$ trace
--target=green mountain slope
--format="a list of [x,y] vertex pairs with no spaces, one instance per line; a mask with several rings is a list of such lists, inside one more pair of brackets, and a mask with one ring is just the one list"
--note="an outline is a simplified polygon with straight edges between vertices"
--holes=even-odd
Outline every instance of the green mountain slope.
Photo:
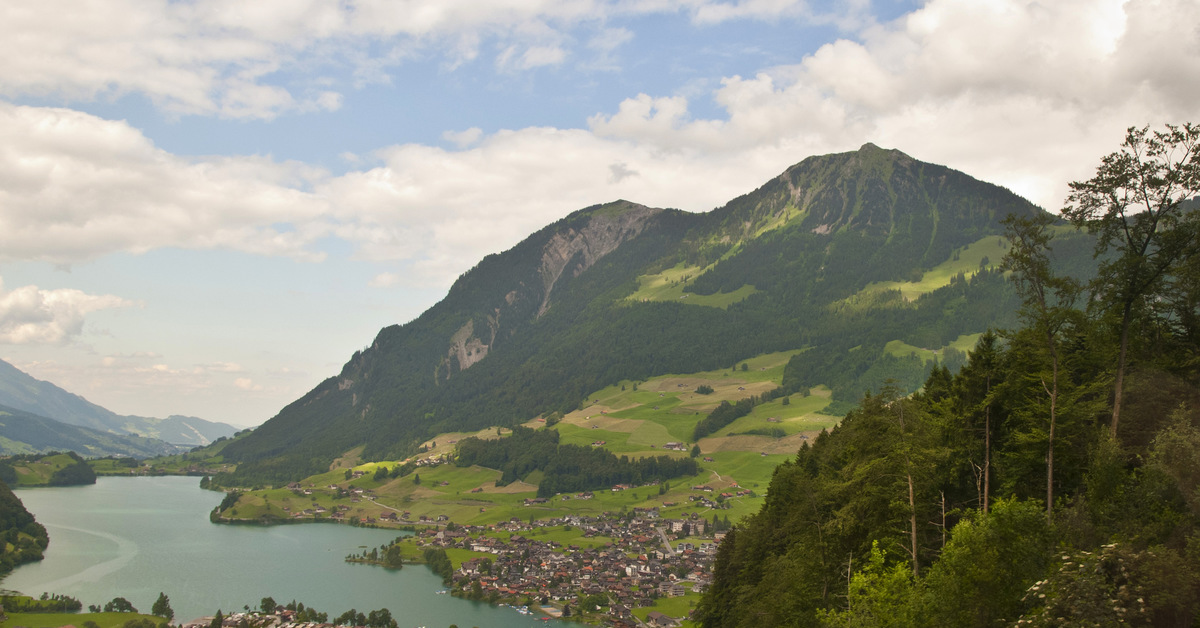
[[165,419],[117,414],[48,382],[36,379],[0,359],[0,404],[39,416],[51,418],[60,423],[116,434],[154,438],[175,444],[193,446],[207,444],[223,436],[230,436],[238,430],[224,423],[213,422],[198,418],[173,415]]
[[1010,318],[1015,306],[1003,276],[984,267],[978,274],[947,277],[947,284],[911,302],[893,289],[858,298],[874,282],[918,279],[968,246],[1003,232],[998,221],[1008,214],[1037,212],[1035,207],[1005,189],[868,144],[857,152],[808,158],[756,190],[706,214],[654,209],[623,201],[584,209],[535,233],[509,251],[487,257],[457,281],[444,299],[409,324],[384,328],[367,350],[355,354],[342,370],[224,452],[226,460],[240,463],[237,474],[222,481],[274,484],[324,471],[339,454],[361,445],[368,460],[401,459],[431,435],[527,421],[539,414],[575,410],[587,394],[623,379],[640,380],[657,375],[727,368],[753,355],[811,347],[789,369],[784,385],[821,385],[803,366],[810,363],[837,363],[835,399],[856,397],[861,389],[893,376],[915,389],[930,366],[922,360],[896,358],[884,349],[891,340],[934,350]]

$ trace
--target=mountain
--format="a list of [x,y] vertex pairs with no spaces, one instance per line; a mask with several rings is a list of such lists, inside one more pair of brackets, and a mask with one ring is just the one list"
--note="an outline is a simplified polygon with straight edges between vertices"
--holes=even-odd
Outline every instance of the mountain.
[[821,383],[832,385],[835,399],[848,403],[892,378],[909,391],[920,386],[931,366],[908,350],[933,349],[948,363],[963,358],[951,345],[994,325],[1012,322],[1017,302],[1003,275],[992,267],[1003,255],[1000,221],[1009,214],[1031,215],[1041,210],[1013,193],[951,169],[868,144],[853,152],[807,158],[752,192],[708,213],[696,214],[621,201],[582,209],[536,232],[508,251],[486,257],[454,283],[445,298],[410,323],[383,328],[368,348],[353,355],[337,376],[331,377],[222,453],[240,466],[228,483],[278,483],[325,470],[336,456],[359,446],[365,459],[397,459],[414,451],[422,440],[438,433],[512,424],[577,407],[584,396],[606,385],[664,374],[725,368],[765,352],[808,348],[789,363],[783,384],[796,390]]
[[72,451],[87,457],[125,456],[143,458],[173,454],[179,451],[180,447],[155,438],[118,434],[67,424],[10,407],[0,405],[0,455],[27,454],[55,451]]
[[[173,415],[164,419],[117,414],[48,382],[36,379],[0,359],[0,405],[53,420],[58,423],[114,434],[158,439],[173,444],[190,446],[205,445],[221,437],[234,435],[237,429],[227,424],[191,417]],[[71,448],[64,444],[51,448]],[[73,432],[71,438],[78,438]]]

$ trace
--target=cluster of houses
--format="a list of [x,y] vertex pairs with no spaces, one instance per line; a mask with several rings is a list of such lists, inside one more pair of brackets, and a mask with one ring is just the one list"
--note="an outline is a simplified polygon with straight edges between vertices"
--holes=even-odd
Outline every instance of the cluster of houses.
[[[570,516],[527,523],[515,518],[507,523],[487,527],[469,526],[421,531],[417,539],[418,546],[466,549],[491,555],[466,560],[453,575],[454,587],[465,591],[476,590],[486,597],[527,598],[546,604],[553,603],[591,613],[597,610],[577,608],[585,599],[594,602],[598,594],[608,602],[604,622],[618,627],[639,625],[631,613],[634,608],[654,605],[654,599],[704,591],[711,583],[711,568],[722,533],[714,533],[711,524],[697,514],[683,519],[660,519],[656,508],[638,509],[628,515]],[[589,548],[538,539],[538,528],[561,528],[565,526],[581,530],[584,538],[600,537],[612,539],[601,547]],[[662,626],[677,625],[674,619],[655,612],[649,623]],[[497,531],[510,533],[509,538],[485,534]],[[712,538],[697,542],[676,540],[694,537]]]
[[[221,626],[226,628],[334,628],[334,624],[323,624],[295,621],[296,611],[281,609],[275,613],[243,612],[232,613],[222,617]],[[180,628],[210,628],[213,624],[214,616],[205,616],[182,624]]]

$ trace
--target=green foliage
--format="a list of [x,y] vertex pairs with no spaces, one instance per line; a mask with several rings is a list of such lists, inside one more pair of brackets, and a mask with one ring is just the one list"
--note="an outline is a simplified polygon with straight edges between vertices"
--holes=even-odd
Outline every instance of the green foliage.
[[95,484],[97,476],[90,465],[74,452],[67,452],[67,454],[74,462],[53,472],[48,481],[49,486],[61,486]]
[[[1200,456],[1200,414],[1192,409],[1200,388],[1200,362],[1173,362],[1171,374],[1143,370],[1130,390],[1129,434],[1149,430],[1139,447],[1114,441],[1105,427],[1111,348],[1098,334],[1107,324],[1066,313],[1055,344],[1046,343],[1046,317],[1029,316],[1029,326],[998,336],[987,332],[957,375],[940,366],[932,368],[921,392],[905,398],[894,386],[867,397],[834,429],[821,435],[776,470],[761,511],[743,520],[719,546],[712,586],[696,609],[701,626],[821,625],[996,626],[1023,620],[1028,624],[1114,625],[1121,616],[1131,625],[1191,626],[1200,615]],[[1053,496],[1056,506],[1053,527],[1046,517],[1048,422],[1052,400],[1055,412]],[[1167,356],[1199,348],[1189,336],[1158,337]],[[1058,397],[1046,394],[1055,388],[1051,349],[1058,355]],[[1141,356],[1142,364],[1163,362],[1160,354]]]
[[[1200,190],[1200,125],[1186,123],[1181,126],[1167,124],[1163,130],[1151,132],[1148,127],[1130,127],[1119,150],[1104,157],[1092,180],[1070,183],[1072,192],[1062,213],[1075,225],[1097,234],[1096,255],[1102,259],[1092,286],[1091,308],[1106,313],[1120,321],[1114,328],[1119,348],[1116,354],[1110,432],[1117,439],[1128,359],[1131,328],[1135,318],[1146,316],[1153,325],[1178,316],[1180,311],[1156,304],[1178,295],[1176,277],[1186,277],[1190,259],[1197,256],[1200,239],[1200,212],[1195,211],[1193,198]],[[1193,316],[1194,308],[1185,305],[1186,316]]]
[[866,566],[851,577],[845,610],[826,611],[821,614],[821,624],[833,628],[870,627],[888,628],[914,625],[914,586],[911,568],[905,562],[896,562],[889,566],[885,564],[886,554],[879,547],[878,542],[873,542]]
[[1076,551],[1062,555],[1057,569],[1047,578],[1032,585],[1022,600],[1029,610],[1021,617],[1020,626],[1062,626],[1061,618],[1068,617],[1077,625],[1112,626],[1122,625],[1145,626],[1189,626],[1200,608],[1200,571],[1193,557],[1185,557],[1167,548],[1155,547],[1140,551],[1119,543],[1109,543],[1093,551]]
[[36,613],[75,612],[82,609],[82,602],[68,595],[43,593],[40,599],[34,599],[28,596],[14,595],[8,595],[0,596],[0,605],[6,612],[15,613]]
[[749,398],[739,400],[735,405],[724,400],[702,420],[694,428],[692,438],[697,441],[728,425],[739,418],[748,415],[756,404],[754,399]]
[[434,573],[442,577],[444,583],[449,583],[453,575],[454,571],[453,563],[443,548],[426,548],[423,552],[423,558],[425,562]]
[[1003,500],[996,503],[988,515],[976,510],[955,526],[950,539],[939,558],[922,582],[922,616],[927,625],[948,626],[991,626],[1019,615],[1021,596],[1030,585],[1045,573],[1054,547],[1050,529],[1037,502],[1029,501]]
[[700,384],[695,390],[696,393],[706,395],[714,393],[714,389],[710,385],[704,384]]
[[157,616],[170,620],[174,618],[174,612],[170,605],[169,599],[165,593],[160,592],[160,594],[152,606],[151,610],[151,614]]
[[341,626],[365,626],[369,628],[396,628],[397,623],[387,608],[371,611],[367,614],[351,609],[334,619],[333,624]]
[[42,559],[44,551],[49,541],[45,528],[37,522],[7,485],[0,483],[0,535],[5,541],[0,554],[0,574],[6,573],[18,565]]
[[648,457],[632,460],[625,456],[619,458],[607,450],[558,443],[559,433],[550,429],[537,431],[517,426],[509,437],[497,441],[468,438],[459,442],[455,464],[461,467],[477,465],[502,471],[500,486],[523,478],[535,471],[544,471],[545,476],[539,484],[537,496],[548,497],[559,493],[603,489],[618,484],[641,484],[697,474],[699,467],[693,458],[673,458],[668,456]]
[[126,599],[122,597],[116,597],[105,604],[103,608],[104,612],[137,613],[137,609]]

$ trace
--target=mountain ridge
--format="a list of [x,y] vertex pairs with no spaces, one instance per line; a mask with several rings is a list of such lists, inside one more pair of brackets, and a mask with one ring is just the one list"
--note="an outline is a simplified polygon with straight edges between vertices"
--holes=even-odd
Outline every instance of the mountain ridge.
[[173,444],[190,446],[205,445],[223,436],[230,436],[238,430],[230,425],[194,417],[172,415],[164,419],[131,415],[119,415],[80,396],[47,381],[36,379],[5,361],[0,359],[0,404],[24,412],[64,424],[118,435],[154,438]]
[[[277,482],[319,471],[336,455],[362,444],[366,459],[402,458],[431,433],[473,429],[484,423],[515,424],[536,416],[574,409],[588,392],[623,379],[718,368],[764,352],[811,347],[838,352],[871,340],[880,350],[866,366],[885,360],[883,342],[925,334],[918,346],[942,346],[964,333],[978,333],[1013,311],[1002,275],[983,267],[980,278],[922,298],[922,303],[879,311],[868,308],[853,316],[832,315],[830,305],[860,292],[873,282],[919,275],[980,238],[1002,234],[999,219],[1009,214],[1041,211],[1009,191],[942,166],[920,162],[899,151],[865,145],[860,151],[807,158],[756,189],[708,213],[693,214],[622,201],[581,209],[541,229],[504,253],[489,255],[455,282],[444,299],[407,324],[385,327],[366,350],[355,353],[342,370],[287,407],[245,439],[226,447],[226,458],[243,464],[232,480]],[[679,278],[669,298],[630,300],[643,278],[681,268],[695,271]],[[736,293],[745,298],[716,308],[686,296]],[[919,363],[881,365],[878,373],[926,368]],[[893,338],[864,338],[864,329],[887,329]],[[854,344],[829,349],[831,336]],[[954,309],[954,301],[989,304]]]

